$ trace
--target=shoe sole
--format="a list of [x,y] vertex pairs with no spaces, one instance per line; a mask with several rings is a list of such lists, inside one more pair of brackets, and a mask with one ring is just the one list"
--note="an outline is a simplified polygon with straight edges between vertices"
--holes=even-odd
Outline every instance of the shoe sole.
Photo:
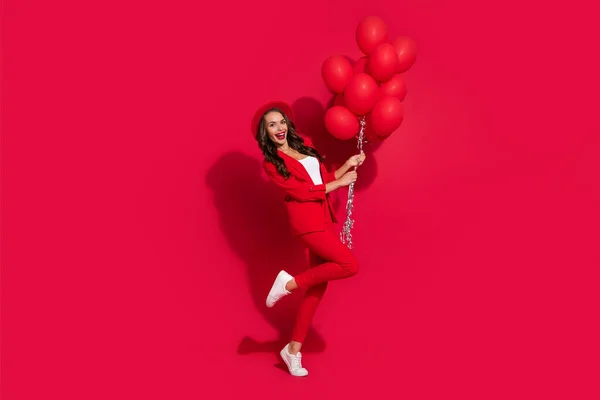
[[278,274],[270,290],[266,300],[265,303],[268,308],[272,308],[280,299],[274,302],[272,303],[274,304],[269,305],[269,298],[274,290],[279,279],[279,274]]
[[271,292],[272,292],[276,282],[275,282],[271,290],[268,295],[266,300],[265,303],[268,308],[272,308],[277,302],[278,301],[275,301],[271,304],[269,304],[269,297],[271,296]]

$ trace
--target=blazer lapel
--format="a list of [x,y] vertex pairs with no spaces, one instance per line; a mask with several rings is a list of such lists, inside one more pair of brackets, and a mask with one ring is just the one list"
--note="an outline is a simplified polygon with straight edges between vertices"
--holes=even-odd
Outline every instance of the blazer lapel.
[[310,176],[304,167],[299,161],[288,155],[280,151],[283,156],[284,161],[288,170],[292,168],[295,172],[295,175],[302,177],[306,182],[312,182]]
[[320,171],[323,181],[325,181],[325,178],[324,178],[328,172],[324,164],[325,163],[319,162],[319,167]]

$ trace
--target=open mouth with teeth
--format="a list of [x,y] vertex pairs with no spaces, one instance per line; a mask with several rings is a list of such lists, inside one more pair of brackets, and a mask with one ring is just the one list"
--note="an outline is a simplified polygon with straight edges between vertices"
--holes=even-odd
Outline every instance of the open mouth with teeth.
[[275,137],[279,140],[283,140],[285,137],[286,133],[287,132],[284,131],[280,132],[276,134],[275,133]]

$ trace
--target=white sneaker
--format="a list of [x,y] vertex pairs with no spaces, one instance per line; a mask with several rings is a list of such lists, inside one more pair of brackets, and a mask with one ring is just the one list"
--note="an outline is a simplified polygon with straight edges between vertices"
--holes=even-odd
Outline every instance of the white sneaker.
[[302,366],[301,360],[302,356],[300,352],[295,355],[290,354],[288,350],[288,345],[286,345],[280,352],[281,357],[287,366],[291,375],[300,377],[308,375],[308,371],[304,368]]
[[273,307],[278,300],[287,295],[291,293],[291,292],[285,289],[286,284],[294,277],[289,274],[283,270],[279,272],[267,297],[266,302],[267,307]]

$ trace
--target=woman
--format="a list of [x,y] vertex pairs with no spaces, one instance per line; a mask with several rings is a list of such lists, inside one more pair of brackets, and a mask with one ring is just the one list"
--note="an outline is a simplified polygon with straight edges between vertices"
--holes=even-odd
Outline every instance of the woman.
[[291,120],[292,112],[289,106],[282,102],[274,102],[263,105],[256,113],[253,119],[252,128],[259,146],[264,156],[263,167],[269,178],[282,190],[293,233],[308,247],[310,258],[310,269],[293,277],[284,270],[279,272],[267,297],[266,302],[267,307],[273,307],[277,301],[299,288],[306,289],[306,293],[299,307],[291,340],[279,353],[288,367],[290,373],[295,376],[305,376],[309,373],[302,367],[300,351],[317,307],[325,291],[328,281],[351,277],[358,272],[358,264],[354,256],[334,232],[333,223],[337,222],[329,198],[329,193],[341,187],[347,186],[356,181],[358,175],[353,169],[363,163],[365,158],[364,153],[352,157],[341,167],[332,173],[327,171],[320,155],[315,149],[311,142],[298,135]]

